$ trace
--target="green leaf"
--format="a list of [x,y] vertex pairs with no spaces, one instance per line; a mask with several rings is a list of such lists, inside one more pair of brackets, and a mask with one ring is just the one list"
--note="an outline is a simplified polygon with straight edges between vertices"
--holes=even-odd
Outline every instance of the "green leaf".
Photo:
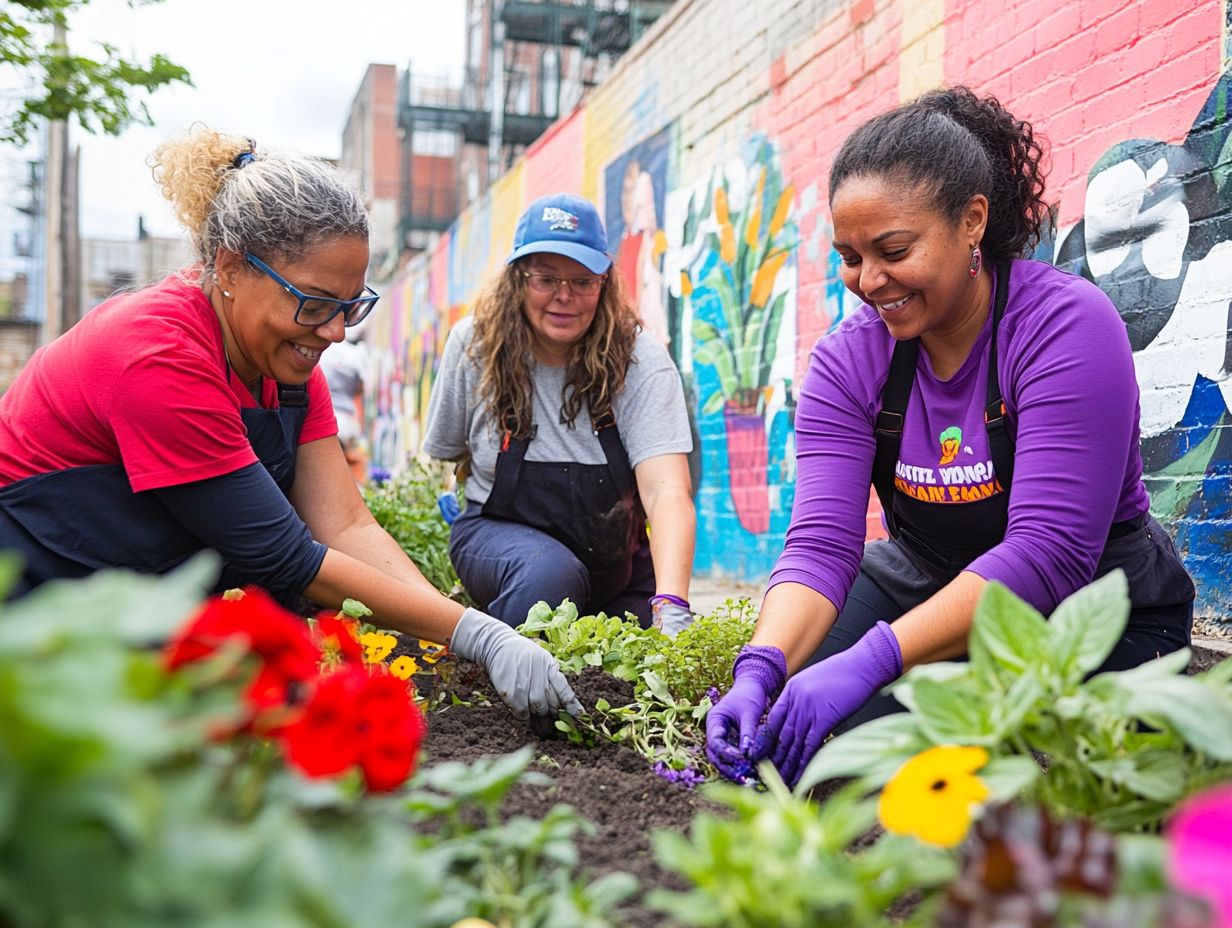
[[976,776],[986,784],[994,798],[999,801],[1007,801],[1016,798],[1032,787],[1044,773],[1034,758],[1018,755],[991,758]]
[[1186,767],[1184,757],[1175,751],[1163,750],[1157,751],[1143,750],[1128,752],[1125,756],[1111,759],[1094,760],[1090,764],[1091,769],[1102,777],[1127,788],[1147,799],[1165,803],[1175,803],[1184,792]]
[[362,619],[374,615],[373,611],[364,605],[361,601],[347,597],[343,602],[341,610],[346,616],[355,619]]
[[936,744],[951,743],[991,747],[1001,739],[994,729],[991,720],[991,706],[983,698],[982,694],[972,688],[961,689],[940,684],[930,680],[920,680],[913,685],[920,728]]
[[1048,635],[1047,623],[1042,615],[1000,583],[989,582],[982,593],[975,610],[969,645],[970,662],[974,671],[983,678],[1000,681],[1005,685],[1015,676],[1041,667],[1048,659],[1047,645]]
[[872,786],[882,786],[909,758],[933,745],[921,729],[918,717],[905,713],[898,713],[869,721],[826,742],[806,768],[796,788],[796,794],[803,794],[819,783],[832,779],[848,777],[859,777]]
[[715,390],[701,409],[702,415],[712,415],[722,410],[725,402],[725,397],[721,391]]
[[1049,645],[1054,666],[1059,670],[1067,686],[1077,683],[1088,673],[1101,665],[1122,637],[1128,620],[1130,605],[1127,580],[1123,571],[1118,568],[1089,585],[1078,590],[1058,605],[1048,621]]
[[[1147,722],[1166,722],[1193,747],[1220,761],[1232,761],[1232,694],[1214,691],[1195,678],[1184,676],[1158,676],[1142,674],[1130,680],[1120,680],[1126,696],[1125,708],[1128,713]],[[1129,676],[1131,671],[1121,676]]]

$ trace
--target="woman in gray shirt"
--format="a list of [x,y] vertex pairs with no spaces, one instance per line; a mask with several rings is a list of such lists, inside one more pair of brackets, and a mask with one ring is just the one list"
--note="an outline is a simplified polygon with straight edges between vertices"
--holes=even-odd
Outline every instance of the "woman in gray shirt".
[[451,530],[450,556],[467,590],[487,611],[513,626],[524,622],[529,608],[542,599],[554,606],[569,597],[582,612],[635,613],[645,626],[653,623],[672,635],[692,621],[688,593],[694,547],[695,517],[687,461],[692,445],[680,379],[665,348],[643,332],[611,264],[605,232],[595,207],[580,197],[560,193],[534,201],[521,217],[506,267],[477,300],[472,317],[462,320],[450,333],[431,398],[424,450],[434,457],[462,462],[467,505]]

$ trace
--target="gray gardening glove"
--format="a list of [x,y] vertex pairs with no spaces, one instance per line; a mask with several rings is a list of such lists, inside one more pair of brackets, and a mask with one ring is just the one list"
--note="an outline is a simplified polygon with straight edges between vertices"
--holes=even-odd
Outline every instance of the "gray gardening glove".
[[671,594],[657,594],[649,599],[652,611],[652,626],[657,628],[670,637],[674,637],[693,622],[694,616],[687,600]]
[[474,661],[486,669],[493,685],[518,719],[526,719],[530,716],[553,716],[562,708],[572,715],[582,713],[582,707],[565,678],[555,658],[536,643],[520,635],[506,624],[473,608],[467,608],[455,628],[449,649],[461,658]]

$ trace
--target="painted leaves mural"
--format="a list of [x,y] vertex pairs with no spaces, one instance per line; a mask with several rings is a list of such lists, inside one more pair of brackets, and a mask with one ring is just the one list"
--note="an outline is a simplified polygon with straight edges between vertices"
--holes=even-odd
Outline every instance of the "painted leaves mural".
[[790,363],[795,333],[790,333],[785,352],[780,352],[784,320],[794,316],[794,269],[788,266],[798,246],[798,233],[792,217],[793,186],[785,184],[775,150],[767,139],[759,137],[750,142],[746,158],[733,161],[714,171],[700,196],[695,189],[688,202],[680,246],[686,258],[680,273],[680,291],[686,305],[694,368],[710,367],[713,377],[697,380],[702,417],[722,414],[728,454],[732,501],[741,526],[755,535],[769,531],[770,505],[767,483],[768,453],[766,414],[776,379],[776,361],[782,353]]

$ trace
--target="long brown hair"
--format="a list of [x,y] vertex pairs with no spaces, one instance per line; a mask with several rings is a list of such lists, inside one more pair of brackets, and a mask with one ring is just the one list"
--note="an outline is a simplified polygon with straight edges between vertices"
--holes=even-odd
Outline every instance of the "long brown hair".
[[[504,429],[512,419],[514,437],[528,437],[533,419],[531,370],[534,362],[530,326],[524,312],[526,284],[521,261],[517,261],[491,281],[475,302],[473,338],[468,353],[481,369],[480,396],[490,415]],[[629,304],[620,276],[613,265],[604,282],[592,324],[576,346],[568,366],[561,401],[563,421],[572,426],[585,403],[593,420],[610,414],[615,396],[623,389],[641,319]]]

